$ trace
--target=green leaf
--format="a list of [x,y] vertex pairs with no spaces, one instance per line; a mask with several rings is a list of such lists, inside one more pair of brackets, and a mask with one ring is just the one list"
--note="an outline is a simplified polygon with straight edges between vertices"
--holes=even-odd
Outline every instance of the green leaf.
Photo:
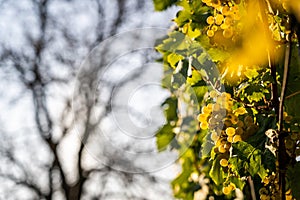
[[215,145],[212,139],[211,138],[211,133],[208,133],[205,138],[204,137],[203,143],[201,147],[201,155],[202,159],[206,157],[209,157],[211,155],[211,151],[212,149]]
[[292,53],[291,62],[289,66],[288,82],[286,88],[286,96],[285,101],[286,111],[287,111],[289,115],[293,116],[296,120],[300,120],[299,104],[300,100],[300,60],[298,47],[295,44],[292,49]]
[[168,122],[171,121],[177,121],[178,118],[177,113],[177,109],[178,101],[176,97],[171,97],[167,98],[163,103],[162,106],[164,110],[165,116]]
[[250,103],[254,102],[258,102],[262,100],[269,92],[263,85],[256,83],[252,83],[254,84],[246,84],[246,86],[241,88],[240,91],[242,91],[243,98],[244,97],[246,97]]
[[172,75],[172,79],[171,82],[172,86],[175,90],[179,88],[186,83],[186,75],[187,77],[186,71],[186,67],[182,67],[184,68],[179,72],[181,73],[177,73]]
[[213,160],[212,167],[209,173],[209,175],[212,179],[216,185],[219,185],[223,183],[225,178],[225,175],[223,170],[220,164],[220,160],[219,158],[215,158],[217,159]]
[[195,161],[194,158],[195,157],[194,153],[195,153],[193,149],[189,148],[185,152],[181,157],[180,159],[182,163],[182,170],[180,174],[173,180],[171,184],[172,184],[173,188],[177,188],[176,190],[175,197],[182,199],[193,200],[193,195],[196,190],[200,189],[199,185],[196,183],[191,182],[189,178],[190,178],[191,173],[197,171],[193,162]]
[[240,141],[241,142],[234,143],[233,146],[233,154],[236,155],[237,155],[238,159],[242,160],[244,162],[242,163],[239,161],[236,162],[239,163],[239,168],[241,163],[242,164],[246,171],[249,172],[250,175],[253,176],[257,174],[263,179],[267,174],[267,173],[265,169],[262,164],[261,154],[262,156],[262,154],[260,150],[255,148],[251,145],[246,142]]
[[156,141],[158,150],[161,151],[166,150],[167,146],[170,145],[171,141],[174,139],[175,135],[172,130],[174,128],[169,124],[165,124],[156,134]]
[[244,73],[247,78],[250,79],[257,77],[259,74],[257,70],[255,69],[247,69],[245,73]]
[[177,18],[174,19],[174,20],[177,24],[180,28],[181,27],[185,24],[189,22],[191,18],[191,13],[189,11],[185,10],[182,10],[177,13]]
[[179,54],[183,55],[185,51],[189,48],[189,44],[185,35],[182,33],[178,31],[175,31],[170,33],[168,38],[163,41],[163,43],[157,46],[156,49],[161,52],[176,52]]
[[190,38],[196,38],[201,35],[201,33],[199,29],[195,29],[193,30],[190,28],[189,27],[187,34]]
[[186,35],[192,39],[194,39],[201,35],[201,31],[197,28],[194,28],[194,29],[191,27],[191,23],[186,23],[183,27],[183,28],[182,32],[186,34]]
[[170,65],[175,69],[176,68],[176,64],[181,60],[184,58],[184,57],[175,53],[172,53],[168,55],[167,58],[167,62],[171,64]]
[[[200,71],[200,73],[204,76],[208,76],[205,78],[207,78],[213,83],[217,80],[220,74],[219,75],[219,71],[215,63],[210,60],[209,55],[204,52],[197,57],[197,59],[194,59],[192,64],[196,69]],[[205,73],[202,72],[204,71]]]
[[231,168],[233,172],[235,172],[237,174],[244,175],[242,174],[244,171],[244,162],[236,156],[232,157],[230,157],[228,161],[232,166],[232,168]]
[[162,87],[167,88],[170,90],[171,90],[171,82],[173,74],[172,70],[171,72],[165,72],[161,82],[162,86]]
[[192,76],[187,78],[187,83],[191,85],[192,86],[196,85],[198,83],[202,80],[202,77],[200,73],[196,70],[192,70]]
[[264,95],[265,97],[264,93],[260,92],[253,92],[252,94],[247,97],[250,102],[254,102],[252,101],[257,102],[258,102],[263,99]]
[[157,11],[162,11],[173,5],[178,1],[176,0],[153,0],[155,9]]
[[230,53],[228,53],[228,52],[221,49],[215,48],[210,48],[207,52],[212,60],[212,61],[217,62],[223,62],[230,57]]
[[293,197],[296,199],[300,199],[300,192],[299,187],[300,189],[300,183],[299,179],[300,175],[300,162],[298,162],[293,166],[289,166],[288,170],[287,171],[287,177],[290,183]]
[[237,188],[238,188],[242,190],[246,184],[246,182],[245,181],[240,179],[239,177],[231,176],[230,178],[229,176],[229,181],[235,184]]
[[197,101],[196,104],[197,102],[200,106],[202,104],[204,97],[204,96],[208,90],[207,86],[194,86],[193,85],[192,90],[196,96],[197,97]]

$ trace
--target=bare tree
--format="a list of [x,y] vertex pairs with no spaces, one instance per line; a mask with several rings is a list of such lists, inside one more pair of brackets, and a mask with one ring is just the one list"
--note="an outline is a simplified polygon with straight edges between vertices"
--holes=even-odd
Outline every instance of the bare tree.
[[[144,51],[143,62],[140,67],[129,68],[130,73],[120,79],[113,80],[105,75],[107,67],[115,55],[111,48],[120,48],[118,43],[102,48],[96,48],[79,70],[78,66],[87,54],[101,42],[123,30],[130,28],[139,27],[145,24],[143,17],[151,5],[145,1],[105,0],[74,1],[60,0],[24,0],[22,1],[2,1],[0,14],[2,18],[1,29],[11,31],[2,34],[0,53],[1,69],[4,79],[1,81],[9,86],[1,88],[1,97],[13,96],[8,105],[14,106],[21,103],[26,99],[25,105],[21,106],[19,112],[27,105],[29,112],[28,119],[32,124],[20,126],[20,122],[14,121],[13,114],[7,117],[11,121],[11,126],[17,126],[17,130],[7,132],[6,125],[1,129],[0,154],[1,158],[0,177],[3,182],[3,190],[0,190],[0,197],[7,199],[66,199],[70,200],[83,199],[153,199],[152,194],[168,197],[166,182],[149,173],[130,156],[126,157],[107,145],[103,140],[103,136],[99,137],[99,132],[113,112],[124,109],[124,105],[120,105],[113,103],[116,94],[127,88],[134,81],[144,79],[143,74],[147,73],[147,56],[152,55],[150,51]],[[136,118],[144,121],[145,115],[132,107],[131,111]],[[134,37],[126,43],[143,42],[136,34],[129,34]],[[120,143],[122,149],[129,150],[133,147],[127,143]],[[102,158],[103,164],[99,165],[96,158]],[[155,59],[155,54],[150,58],[151,62]],[[15,89],[11,89],[11,84],[15,84]],[[15,90],[18,94],[9,94]],[[97,157],[93,160],[91,154]]]

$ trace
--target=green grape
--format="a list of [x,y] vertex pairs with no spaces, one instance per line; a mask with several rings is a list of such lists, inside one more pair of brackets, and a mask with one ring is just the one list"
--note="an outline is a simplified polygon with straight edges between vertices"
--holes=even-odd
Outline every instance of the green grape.
[[286,192],[286,195],[292,194],[290,193],[292,192],[291,189],[288,189]]
[[215,20],[213,16],[209,16],[206,20],[206,22],[210,25],[214,24]]
[[223,186],[222,191],[224,195],[229,195],[231,191],[230,190],[228,187],[224,187]]
[[286,200],[293,200],[293,196],[291,194],[287,194],[289,195],[286,195]]
[[[222,121],[223,117],[223,115],[221,113],[217,112],[213,112],[213,116],[214,115],[213,117],[217,120],[216,121],[220,122],[218,121]],[[220,110],[219,109],[219,111],[220,111]]]
[[257,126],[254,124],[250,124],[250,125],[246,130],[246,134],[249,136],[254,135],[252,134],[256,133],[257,129]]
[[248,127],[254,123],[253,120],[253,118],[252,117],[248,115],[248,116],[245,117],[244,120],[245,125]]
[[266,177],[263,179],[263,183],[266,185],[268,185],[270,182],[270,178]]
[[234,128],[232,127],[228,127],[227,129],[226,127],[225,133],[226,131],[226,135],[230,136],[234,136],[236,132]]
[[233,143],[233,136],[228,136],[227,139],[228,142]]
[[[218,26],[214,25],[211,27],[211,31],[212,29],[215,33],[218,29]],[[213,98],[213,97],[212,96],[212,98]]]
[[285,141],[285,145],[287,149],[292,149],[294,146],[294,141],[289,138]]
[[218,125],[218,123],[210,123],[209,121],[209,126],[207,127],[211,130],[214,130]]
[[233,36],[233,32],[232,28],[228,28],[223,31],[223,36],[226,38],[231,38]]
[[222,14],[225,16],[230,14],[230,8],[227,6],[223,6],[221,10]]
[[204,113],[200,113],[202,114],[199,114],[197,118],[198,120],[198,121],[202,122],[206,122],[208,117],[208,114]]
[[218,147],[226,143],[224,139],[225,138],[220,138],[216,141],[216,145],[214,146]]
[[228,165],[228,160],[223,158],[223,159],[220,160],[220,165],[223,167],[227,167]]
[[235,12],[237,12],[239,10],[238,6],[235,5],[235,6],[230,7],[230,11]]
[[235,12],[233,16],[234,20],[238,21],[239,19],[240,21],[241,17],[239,13],[239,11]]
[[229,26],[233,23],[233,19],[230,17],[226,17],[224,20],[224,24],[225,24]]
[[212,108],[213,112],[218,112],[220,109],[220,105],[218,104],[214,104]]
[[240,135],[235,135],[234,134],[232,143],[236,143],[237,142],[242,141],[242,139]]
[[247,111],[244,107],[241,107],[237,108],[235,111],[234,109],[234,114],[237,116],[246,114],[247,112]]
[[259,194],[262,195],[267,195],[268,194],[268,190],[264,187],[263,187],[259,190]]
[[238,123],[239,119],[235,116],[234,115],[231,119],[231,123],[235,125]]
[[224,30],[228,29],[229,27],[229,25],[224,23],[222,24],[221,24],[220,28]]
[[208,103],[210,104],[206,104],[208,105],[206,106],[209,111],[212,112],[213,103],[212,105],[212,103]]
[[210,110],[212,109],[206,106],[205,106],[203,107],[202,108],[201,112],[206,114],[210,114],[212,110]]
[[222,96],[218,96],[216,100],[216,103],[221,106],[222,106],[225,100],[224,99]]
[[244,127],[244,123],[243,122],[239,120],[237,124],[237,125],[239,128],[243,128]]
[[226,100],[230,100],[231,98],[231,94],[229,93],[223,92],[221,95],[221,97],[225,99]]
[[270,200],[270,196],[268,196],[264,194],[262,195],[260,195],[260,199],[263,200]]
[[214,35],[214,31],[212,30],[208,30],[207,33],[208,38],[209,37],[213,37]]
[[224,19],[224,16],[221,14],[217,14],[215,17],[215,22],[217,25],[221,25]]
[[[217,91],[213,90],[211,92],[210,90],[209,96],[212,98],[216,98],[218,95]],[[214,103],[214,105],[215,105],[215,104]]]
[[222,188],[222,191],[224,195],[229,195],[232,191],[232,187],[228,186],[226,186]]
[[217,122],[218,124],[218,122],[216,118],[212,116],[213,117],[210,117],[209,121],[208,119],[209,124],[216,125]]
[[231,120],[226,120],[225,119],[224,124],[226,128],[228,127],[231,127],[232,125],[232,124]]
[[225,145],[221,145],[218,147],[218,151],[221,153],[225,153],[227,151],[225,147],[223,146]]
[[229,112],[233,111],[232,110],[233,104],[233,102],[228,100],[226,101],[225,101],[223,106],[224,106],[225,109]]
[[213,131],[211,134],[211,138],[213,141],[217,141],[219,138],[219,137],[216,131]]
[[294,141],[296,141],[298,138],[298,134],[296,133],[292,133],[291,135],[291,139]]
[[241,127],[237,127],[236,130],[236,134],[241,135],[242,135],[244,131]]
[[287,123],[291,123],[292,119],[293,119],[292,116],[287,116],[285,119],[286,124]]
[[208,129],[209,124],[206,122],[201,122],[200,124],[200,128],[204,130]]

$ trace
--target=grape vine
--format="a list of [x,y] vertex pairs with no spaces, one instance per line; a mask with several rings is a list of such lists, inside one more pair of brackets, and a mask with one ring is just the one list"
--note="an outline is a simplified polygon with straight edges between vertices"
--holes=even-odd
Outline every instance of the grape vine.
[[163,103],[167,123],[156,133],[158,149],[162,151],[168,148],[179,152],[182,171],[172,182],[175,197],[188,200],[213,199],[282,199],[300,199],[300,138],[300,62],[299,55],[300,19],[299,12],[300,2],[296,0],[154,0],[155,10],[162,11],[173,5],[181,7],[174,20],[177,26],[169,32],[167,37],[160,40],[156,48],[162,55],[164,70],[164,76],[162,80],[162,86],[171,92],[171,96]]

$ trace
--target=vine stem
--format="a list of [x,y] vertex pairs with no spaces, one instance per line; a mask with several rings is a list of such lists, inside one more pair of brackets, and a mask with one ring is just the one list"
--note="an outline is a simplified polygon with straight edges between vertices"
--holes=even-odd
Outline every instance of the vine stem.
[[250,175],[248,178],[248,182],[250,187],[251,196],[252,200],[256,200],[256,197],[254,184],[252,179]]
[[287,157],[286,153],[286,149],[284,140],[285,138],[285,134],[283,130],[283,119],[284,105],[284,101],[286,89],[288,78],[289,67],[291,56],[291,38],[289,34],[288,39],[289,39],[287,45],[286,44],[284,63],[283,77],[281,90],[279,106],[278,110],[279,110],[278,116],[279,142],[278,152],[279,170],[279,186],[282,200],[286,200],[285,195],[286,179],[285,181],[286,173]]
[[[279,166],[278,165],[279,171],[279,192],[282,200],[286,200],[285,192],[286,182],[285,180],[286,176],[286,172],[287,158],[285,146],[285,133],[283,130],[283,122],[284,102],[285,94],[287,83],[289,66],[291,57],[291,36],[289,33],[288,38],[288,42],[286,46],[285,52],[284,63],[283,77],[281,90],[280,97],[278,93],[277,74],[276,67],[274,59],[274,52],[271,52],[270,48],[267,49],[268,53],[269,66],[271,70],[271,75],[273,78],[273,82],[271,86],[272,95],[271,99],[272,103],[272,107],[275,109],[276,119],[278,123],[278,137],[279,141],[277,158]],[[262,14],[262,19],[265,24],[267,24],[267,19],[264,13],[263,15],[264,6],[262,2],[260,2],[260,10]],[[273,14],[273,11],[268,0],[266,0],[266,7],[268,8],[269,12]],[[268,29],[264,33],[270,36]],[[288,21],[292,19],[289,17]]]

